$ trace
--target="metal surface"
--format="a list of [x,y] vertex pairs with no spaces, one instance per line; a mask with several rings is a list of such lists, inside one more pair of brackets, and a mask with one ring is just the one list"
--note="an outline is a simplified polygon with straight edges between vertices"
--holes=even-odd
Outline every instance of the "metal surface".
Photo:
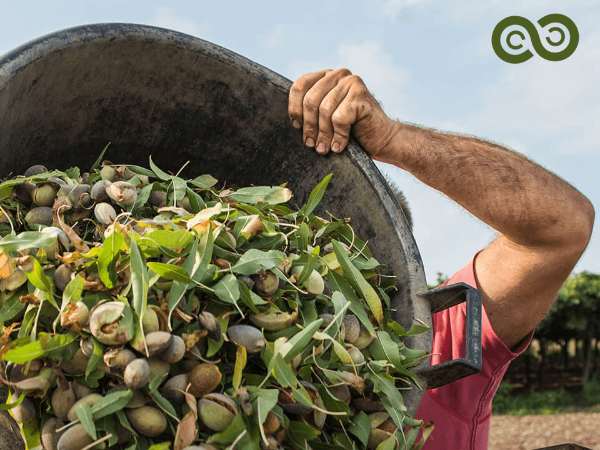
[[[290,126],[287,111],[287,96],[291,82],[277,74],[226,49],[194,37],[161,28],[129,24],[98,24],[63,30],[40,38],[0,57],[0,176],[21,173],[32,164],[45,164],[50,168],[89,167],[107,143],[111,142],[106,158],[115,162],[147,165],[149,156],[162,169],[176,172],[188,161],[183,177],[208,173],[216,177],[222,185],[287,184],[296,195],[292,202],[302,205],[315,185],[330,173],[334,173],[326,195],[317,213],[323,216],[351,217],[359,235],[367,241],[376,259],[389,265],[389,271],[399,278],[398,290],[391,300],[398,322],[409,328],[415,319],[431,326],[430,297],[417,295],[427,290],[421,257],[401,208],[374,163],[353,140],[344,153],[320,156],[303,145],[300,131]],[[432,331],[406,339],[406,344],[415,349],[431,350]],[[414,414],[424,394],[419,388],[412,388],[405,396],[406,405]],[[427,379],[420,377],[419,384],[426,388]]]
[[479,372],[482,364],[481,332],[482,310],[482,299],[481,292],[464,283],[458,283],[452,285],[440,287],[420,295],[431,302],[432,313],[438,312],[466,301],[465,357],[445,362],[432,366],[421,366],[413,372],[419,376],[427,380],[429,390],[448,384],[448,380],[457,380]]

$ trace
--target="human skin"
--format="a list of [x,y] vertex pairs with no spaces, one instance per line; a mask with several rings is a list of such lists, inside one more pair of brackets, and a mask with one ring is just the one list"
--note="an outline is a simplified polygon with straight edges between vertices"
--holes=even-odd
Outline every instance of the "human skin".
[[421,181],[444,194],[500,233],[475,259],[475,272],[484,305],[494,331],[507,347],[514,348],[535,328],[552,304],[560,288],[585,250],[591,236],[595,212],[589,200],[565,181],[521,155],[495,144],[472,137],[444,133],[399,122],[388,117],[360,79],[346,69],[316,71],[298,78],[290,89],[288,112],[293,126],[302,129],[305,144],[320,153],[341,152],[346,146],[351,134],[374,159],[396,166],[410,173]]

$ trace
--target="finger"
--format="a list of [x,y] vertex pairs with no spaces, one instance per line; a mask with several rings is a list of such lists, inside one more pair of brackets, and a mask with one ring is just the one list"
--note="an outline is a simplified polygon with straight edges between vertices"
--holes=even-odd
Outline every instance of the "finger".
[[288,115],[293,126],[298,129],[302,127],[303,119],[303,101],[307,91],[311,89],[315,83],[326,75],[330,71],[329,69],[304,75],[298,78],[292,85],[290,91],[288,102]]
[[[344,103],[350,89],[350,85],[346,83],[340,83],[327,94],[321,102],[319,109],[319,116],[318,135],[316,141],[316,152],[324,154],[333,148],[334,142],[337,142],[336,150],[341,151],[339,144],[343,140],[340,136],[340,132],[336,130],[332,120],[339,107],[348,108]],[[347,127],[349,131],[350,126],[346,127],[342,124],[338,123],[337,128],[344,128],[344,132]],[[336,140],[333,139],[336,134],[338,135]]]
[[346,69],[340,69],[335,71],[330,71],[317,81],[314,84],[306,93],[303,100],[303,132],[305,144],[310,147],[315,146],[319,130],[319,109],[323,100],[337,85],[339,81],[351,73]]

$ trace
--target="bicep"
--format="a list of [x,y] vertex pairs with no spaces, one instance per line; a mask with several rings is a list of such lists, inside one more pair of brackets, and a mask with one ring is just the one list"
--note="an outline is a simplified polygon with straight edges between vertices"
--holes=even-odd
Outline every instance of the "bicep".
[[475,275],[491,325],[498,336],[508,348],[513,348],[536,327],[551,306],[561,286],[570,273],[581,253],[570,247],[544,247],[534,248],[517,245],[501,234],[491,245],[479,253],[475,260]]

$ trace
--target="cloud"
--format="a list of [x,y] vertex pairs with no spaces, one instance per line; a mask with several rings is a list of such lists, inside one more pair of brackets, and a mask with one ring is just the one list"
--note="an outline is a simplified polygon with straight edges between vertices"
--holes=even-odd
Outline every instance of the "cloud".
[[443,8],[443,15],[457,22],[464,22],[469,23],[481,18],[496,15],[532,15],[529,20],[536,21],[543,16],[550,13],[565,11],[566,7],[570,11],[574,11],[596,7],[600,4],[600,0],[571,0],[567,3],[562,0],[535,0],[517,3],[503,0],[490,0],[483,2],[479,0],[453,0],[449,2],[445,2],[445,8]]
[[285,39],[287,32],[287,27],[284,25],[276,25],[274,29],[268,34],[265,40],[265,47],[271,50],[275,49],[280,48],[285,45]]
[[376,2],[382,14],[393,19],[399,19],[402,21],[412,21],[412,13],[415,6],[430,3],[431,0],[379,0]]
[[303,74],[327,68],[337,69],[343,67],[347,68],[355,74],[360,76],[376,98],[381,101],[384,108],[389,115],[399,117],[406,114],[405,88],[410,78],[408,70],[395,64],[392,57],[384,51],[380,42],[376,40],[369,40],[361,43],[342,42],[337,48],[336,53],[325,62],[321,61],[294,60],[290,63],[288,71],[294,79]]
[[171,8],[167,7],[157,7],[154,11],[152,16],[151,23],[153,25],[169,29],[196,36],[199,36],[201,31],[201,26],[193,20],[178,14]]
[[600,39],[600,32],[585,35],[572,57],[560,62],[549,62],[536,55],[525,63],[514,65],[505,64],[494,82],[482,88],[483,104],[482,109],[471,113],[466,119],[471,128],[514,133],[518,132],[536,138],[565,138],[564,145],[559,145],[565,153],[598,151],[596,131],[597,125],[600,121],[600,92],[597,81],[600,77],[600,51],[596,44]]

